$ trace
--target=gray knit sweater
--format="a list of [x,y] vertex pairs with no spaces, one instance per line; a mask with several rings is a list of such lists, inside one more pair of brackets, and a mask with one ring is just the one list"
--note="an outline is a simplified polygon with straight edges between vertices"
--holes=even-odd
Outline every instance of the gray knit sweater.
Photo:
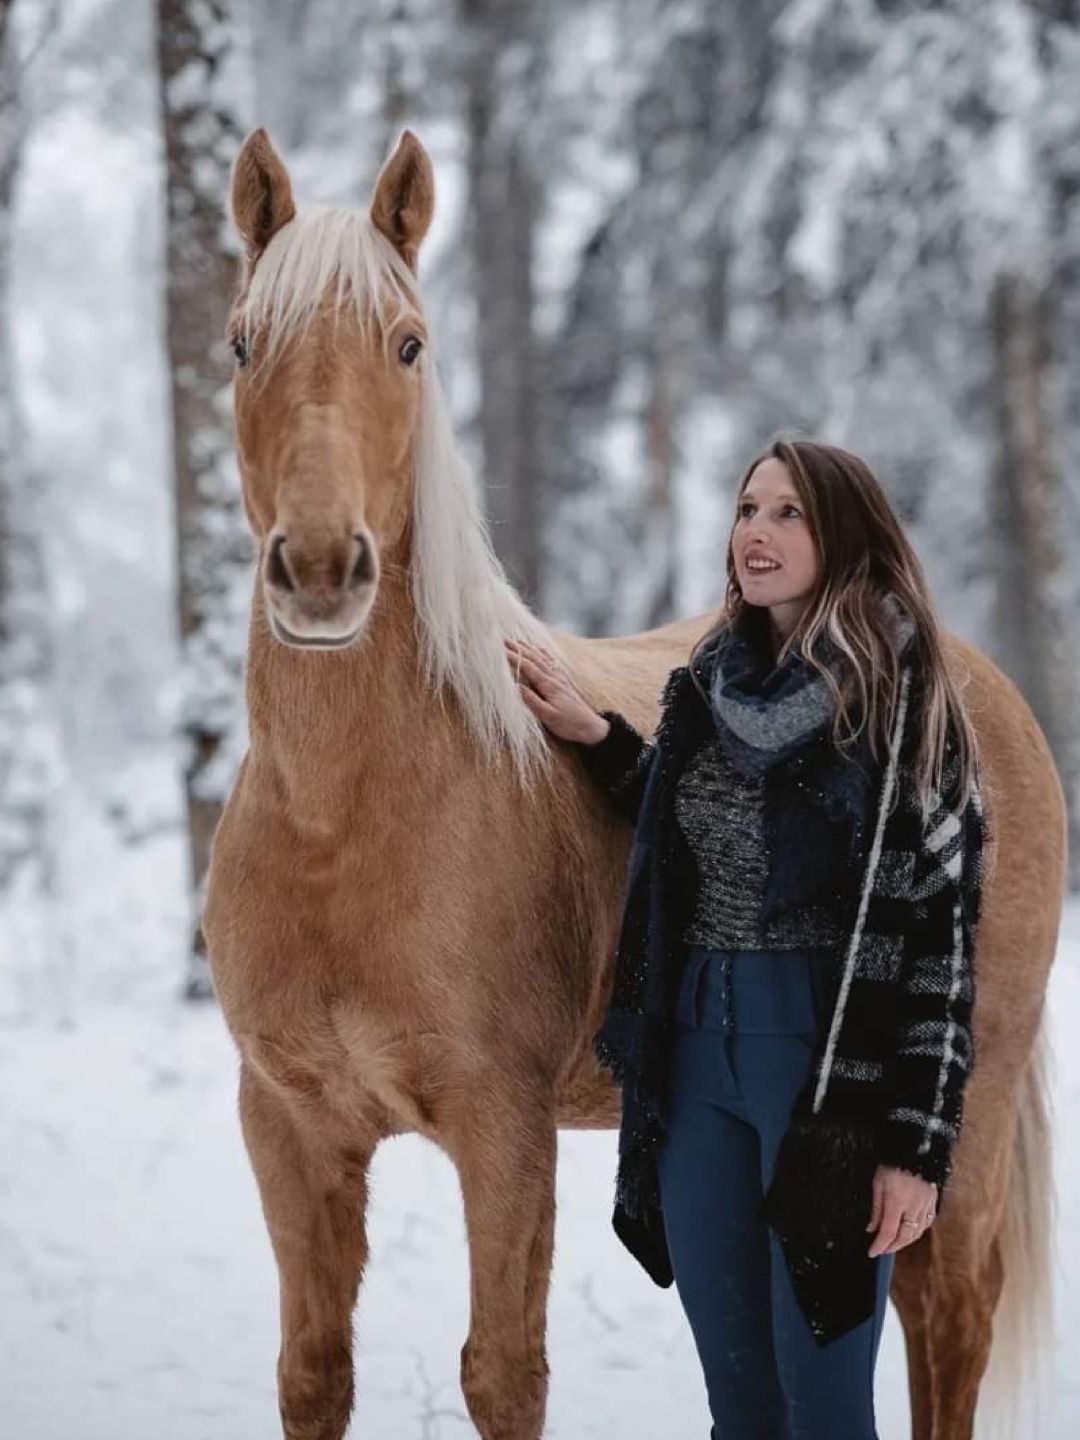
[[686,943],[728,950],[786,950],[837,947],[842,943],[846,916],[836,913],[836,906],[807,906],[787,911],[767,924],[763,919],[765,887],[768,873],[768,856],[764,828],[764,775],[747,775],[732,764],[718,744],[709,741],[700,748],[677,782],[674,799],[675,817],[700,870],[695,909],[684,934]]

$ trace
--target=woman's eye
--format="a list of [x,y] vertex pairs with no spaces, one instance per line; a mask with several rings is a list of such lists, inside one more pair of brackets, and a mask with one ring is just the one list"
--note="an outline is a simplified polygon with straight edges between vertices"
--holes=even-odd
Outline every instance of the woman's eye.
[[247,343],[243,336],[238,336],[233,339],[232,344],[233,352],[239,366],[243,368],[248,364],[249,358],[249,351]]
[[802,513],[795,505],[787,505],[784,509],[784,515],[793,517],[800,518]]
[[742,502],[739,507],[739,514],[741,518],[747,518],[754,513],[754,505],[750,502]]
[[417,336],[410,336],[402,344],[399,351],[399,357],[402,363],[407,366],[412,366],[420,355],[423,347],[422,341]]

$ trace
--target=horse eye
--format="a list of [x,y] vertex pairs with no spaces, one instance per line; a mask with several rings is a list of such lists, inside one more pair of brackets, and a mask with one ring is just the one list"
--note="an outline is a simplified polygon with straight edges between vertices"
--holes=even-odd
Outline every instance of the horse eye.
[[249,352],[246,340],[242,336],[238,336],[233,340],[232,345],[233,351],[238,364],[242,368],[248,364],[249,358]]
[[410,336],[403,343],[399,351],[399,357],[402,363],[407,366],[412,366],[420,355],[423,345],[419,338],[415,336]]

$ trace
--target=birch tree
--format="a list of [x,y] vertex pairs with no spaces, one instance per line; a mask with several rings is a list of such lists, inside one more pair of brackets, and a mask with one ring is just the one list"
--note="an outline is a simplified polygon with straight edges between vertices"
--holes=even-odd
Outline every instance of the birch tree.
[[[48,843],[48,804],[50,776],[55,760],[48,687],[50,668],[50,618],[44,559],[39,481],[25,456],[18,410],[10,326],[13,202],[24,124],[20,103],[21,62],[15,51],[13,23],[14,0],[0,0],[0,893],[16,887],[31,895],[47,889],[52,871]],[[44,31],[34,37],[39,44],[45,37]]]
[[[183,720],[186,811],[193,894],[199,897],[207,867],[210,842],[244,745],[242,670],[251,582],[251,544],[241,508],[229,406],[230,359],[223,337],[236,270],[224,210],[232,161],[242,139],[233,14],[228,0],[157,0],[157,37],[167,212],[165,274],[167,343],[171,382],[178,614],[186,678]],[[209,991],[202,940],[196,918],[187,993],[197,995]]]

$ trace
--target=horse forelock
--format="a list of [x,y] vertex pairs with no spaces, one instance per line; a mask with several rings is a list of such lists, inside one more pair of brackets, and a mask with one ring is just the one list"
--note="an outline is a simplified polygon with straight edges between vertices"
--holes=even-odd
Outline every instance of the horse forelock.
[[[476,480],[458,449],[430,342],[422,359],[420,421],[416,447],[410,588],[416,613],[422,682],[436,693],[450,689],[483,756],[494,762],[508,751],[515,771],[526,783],[545,769],[549,753],[542,728],[523,703],[504,653],[503,637],[514,637],[553,647],[553,638],[513,589],[491,545]],[[371,336],[374,322],[384,336],[405,313],[422,317],[421,301],[411,270],[366,215],[338,208],[316,207],[294,218],[276,234],[259,260],[236,310],[240,331],[249,339],[257,335],[256,368],[266,367],[290,340],[300,338],[330,296],[338,315],[351,313],[364,336]]]
[[398,320],[409,314],[422,315],[413,275],[400,255],[364,214],[337,207],[314,206],[282,226],[259,257],[235,312],[239,329],[250,343],[257,335],[256,370],[266,369],[289,341],[300,337],[329,299],[338,315],[350,312],[365,337],[377,326],[385,338]]

